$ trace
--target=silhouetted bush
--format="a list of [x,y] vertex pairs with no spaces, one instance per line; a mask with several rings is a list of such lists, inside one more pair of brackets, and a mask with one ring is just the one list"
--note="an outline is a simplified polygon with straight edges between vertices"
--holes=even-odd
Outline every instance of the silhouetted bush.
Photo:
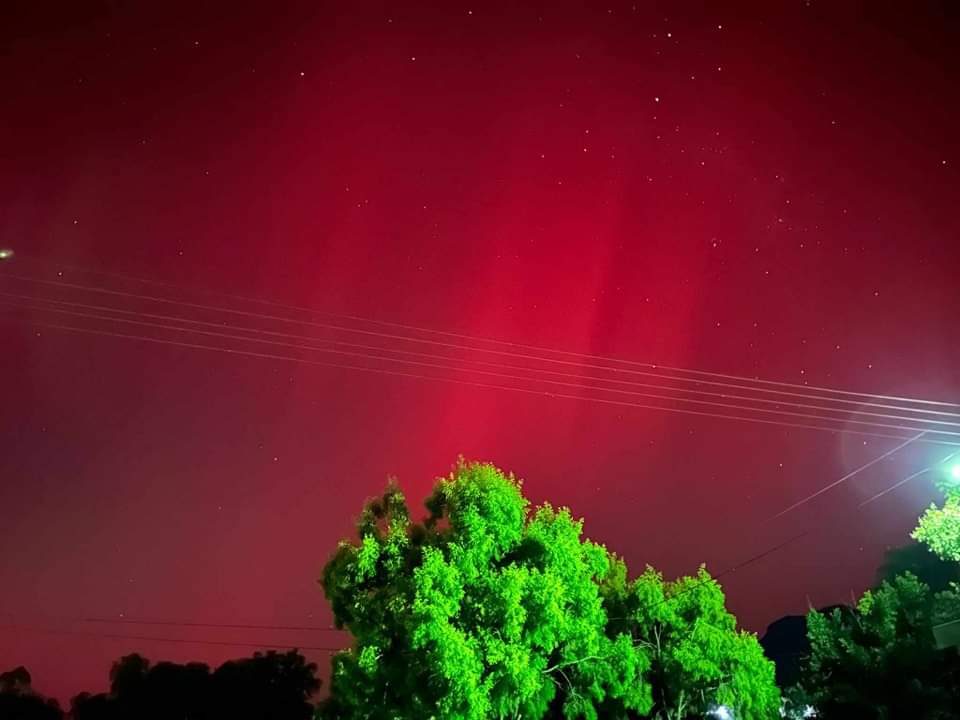
[[10,671],[0,674],[0,720],[62,720],[64,715],[57,702],[53,700],[44,698],[33,690],[31,684],[31,677],[26,668],[20,666]]

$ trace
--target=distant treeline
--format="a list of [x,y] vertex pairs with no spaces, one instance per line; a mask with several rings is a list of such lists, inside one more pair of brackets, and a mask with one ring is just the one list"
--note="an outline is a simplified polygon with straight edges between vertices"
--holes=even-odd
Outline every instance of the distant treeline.
[[316,665],[307,661],[298,651],[255,653],[252,657],[227,661],[214,670],[202,663],[151,662],[137,654],[124,656],[110,670],[110,692],[96,694],[82,693],[74,697],[65,711],[55,700],[45,698],[33,690],[30,673],[23,666],[0,675],[0,720],[174,720],[255,720],[309,720],[316,709],[310,700],[320,686],[316,673]]

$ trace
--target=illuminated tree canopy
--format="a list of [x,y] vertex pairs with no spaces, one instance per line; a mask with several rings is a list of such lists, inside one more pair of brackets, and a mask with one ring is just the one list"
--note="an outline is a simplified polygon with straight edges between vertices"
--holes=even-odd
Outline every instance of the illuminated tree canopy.
[[942,508],[932,504],[920,519],[918,526],[912,534],[913,538],[929,546],[931,550],[944,559],[960,562],[960,483],[955,478],[956,465],[938,485],[945,494],[946,499]]
[[[654,702],[649,717],[676,720],[688,717],[704,717],[710,708],[718,705],[735,709],[733,717],[752,720],[778,716],[780,696],[775,684],[773,663],[766,658],[755,634],[737,631],[735,617],[726,611],[724,594],[718,583],[702,567],[696,577],[685,577],[673,582],[664,582],[660,574],[650,567],[631,584],[619,583],[610,589],[611,627],[620,633],[626,628],[651,658],[650,678]],[[625,577],[625,567],[620,563],[619,576]]]
[[[705,574],[666,585],[652,570],[628,584],[625,565],[602,546],[582,538],[582,522],[547,504],[531,509],[521,493],[521,482],[491,466],[461,461],[452,474],[438,482],[426,503],[429,515],[422,524],[412,522],[403,496],[395,485],[366,506],[358,522],[359,542],[343,542],[325,568],[322,583],[339,626],[352,632],[355,645],[334,658],[330,697],[321,711],[325,718],[433,718],[437,720],[577,718],[683,717],[683,712],[726,700],[746,718],[775,717],[779,702],[771,664],[764,659],[754,636],[736,632],[735,619],[724,610],[721,589]],[[664,600],[656,609],[644,603],[655,595]]]

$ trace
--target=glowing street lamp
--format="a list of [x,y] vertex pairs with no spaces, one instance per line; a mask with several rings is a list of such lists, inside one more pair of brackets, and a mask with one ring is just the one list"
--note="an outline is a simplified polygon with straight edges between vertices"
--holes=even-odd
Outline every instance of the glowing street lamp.
[[951,465],[947,470],[947,474],[951,481],[958,483],[960,483],[960,462]]
[[14,250],[7,248],[0,248],[0,261],[12,259],[14,255]]

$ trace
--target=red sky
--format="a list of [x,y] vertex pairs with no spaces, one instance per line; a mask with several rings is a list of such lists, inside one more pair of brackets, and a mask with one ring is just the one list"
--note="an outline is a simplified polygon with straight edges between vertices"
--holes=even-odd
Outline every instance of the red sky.
[[[0,244],[18,255],[0,267],[0,291],[154,312],[185,310],[15,279],[12,275],[153,295],[175,291],[87,271],[127,274],[195,289],[193,301],[212,291],[521,343],[773,380],[960,402],[960,338],[956,326],[960,263],[957,12],[946,3],[841,3],[815,1],[774,3],[506,3],[502,4],[242,3],[19,3],[0,16]],[[462,453],[518,473],[531,499],[572,506],[591,537],[624,554],[635,572],[648,562],[670,575],[693,572],[702,560],[717,572],[807,528],[811,535],[723,580],[731,607],[747,627],[759,631],[780,615],[846,599],[869,584],[885,545],[900,543],[934,490],[921,480],[854,514],[856,502],[940,457],[944,449],[917,443],[771,526],[761,520],[896,445],[894,440],[747,423],[352,371],[57,330],[36,325],[68,318],[0,305],[0,426],[0,668],[27,664],[39,689],[61,697],[104,688],[110,661],[135,649],[154,659],[221,661],[253,648],[106,638],[103,633],[323,647],[334,641],[322,632],[104,625],[77,622],[88,617],[327,627],[331,619],[315,578],[365,500],[395,474],[415,504]],[[440,352],[370,335],[351,341]],[[260,326],[299,334],[307,330],[260,321]]]

